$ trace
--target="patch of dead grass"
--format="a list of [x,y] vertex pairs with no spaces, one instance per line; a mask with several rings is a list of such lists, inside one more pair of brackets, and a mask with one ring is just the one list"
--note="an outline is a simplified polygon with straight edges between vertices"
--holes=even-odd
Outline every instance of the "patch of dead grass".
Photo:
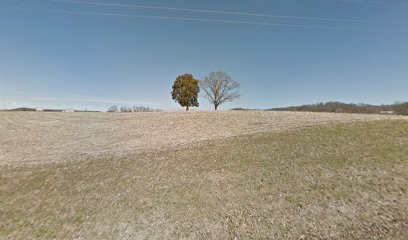
[[279,132],[319,125],[396,119],[404,119],[408,121],[408,117],[375,115],[290,112],[253,111],[220,111],[218,112],[187,112],[149,113],[69,113],[27,112],[0,112],[0,166],[31,165],[35,164],[54,163],[65,161],[81,161],[88,158],[119,158],[140,153],[182,147],[204,142],[219,141],[232,137],[262,133]]
[[30,166],[17,166],[1,169],[0,194],[0,239],[51,238],[190,239],[289,239],[379,239],[388,238],[403,239],[408,237],[408,123],[404,121],[383,121],[323,126],[317,126],[280,133],[265,133],[239,136],[188,147],[146,152],[118,158],[90,158],[82,161]]

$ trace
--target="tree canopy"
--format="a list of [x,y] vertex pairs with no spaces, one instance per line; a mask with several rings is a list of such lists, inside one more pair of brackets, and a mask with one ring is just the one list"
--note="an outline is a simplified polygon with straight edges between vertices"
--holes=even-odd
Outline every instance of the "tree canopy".
[[175,101],[179,103],[182,107],[186,107],[186,111],[188,111],[190,107],[198,107],[199,105],[198,98],[198,94],[200,90],[199,85],[199,81],[194,78],[192,74],[184,74],[177,77],[172,87],[172,93],[171,91],[172,99]]

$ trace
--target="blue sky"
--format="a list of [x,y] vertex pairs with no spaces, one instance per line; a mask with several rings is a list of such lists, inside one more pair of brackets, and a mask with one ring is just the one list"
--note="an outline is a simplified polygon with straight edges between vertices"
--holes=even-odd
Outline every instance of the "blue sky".
[[[125,0],[115,1],[103,0],[87,1],[95,4],[83,4],[84,0],[73,1],[57,0],[0,0],[0,109],[23,106],[104,110],[111,105],[144,105],[171,110],[180,109],[170,96],[171,86],[178,74],[191,73],[199,80],[213,70],[225,71],[241,84],[241,98],[222,107],[226,109],[233,107],[264,108],[320,102],[332,100],[359,103],[392,103],[397,100],[408,101],[408,1],[400,0],[211,0],[202,1],[182,0],[167,1],[161,0]],[[212,109],[205,99],[200,98],[201,109]]]

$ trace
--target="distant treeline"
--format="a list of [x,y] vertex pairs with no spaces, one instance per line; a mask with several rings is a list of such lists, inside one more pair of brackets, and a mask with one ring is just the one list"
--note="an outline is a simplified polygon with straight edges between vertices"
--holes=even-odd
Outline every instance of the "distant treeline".
[[107,112],[162,112],[162,110],[144,106],[132,106],[134,107],[121,106],[120,108],[117,106],[112,106],[108,108]]
[[245,108],[238,107],[236,108],[232,108],[231,111],[246,111],[257,110],[259,109],[255,109]]
[[[37,111],[39,110],[35,108],[21,107],[22,108],[9,109],[3,110],[6,111]],[[40,111],[53,112],[61,112],[64,110],[60,109],[43,109]]]
[[292,111],[315,112],[323,112],[346,113],[353,113],[376,114],[389,114],[408,115],[408,102],[402,103],[397,103],[389,105],[380,105],[358,104],[354,104],[350,103],[350,104],[338,102],[328,102],[326,103],[321,103],[313,104],[298,106],[293,106],[281,108],[277,108],[267,109],[273,111]]
[[65,110],[67,109],[40,109],[24,107],[20,107],[22,108],[9,109],[1,110],[4,111],[33,111],[50,112],[63,112],[67,111],[72,112],[100,112],[98,111],[80,110],[75,110],[71,109]]
[[6,111],[36,111],[36,109],[34,108],[20,107],[22,108],[9,109],[3,110]]

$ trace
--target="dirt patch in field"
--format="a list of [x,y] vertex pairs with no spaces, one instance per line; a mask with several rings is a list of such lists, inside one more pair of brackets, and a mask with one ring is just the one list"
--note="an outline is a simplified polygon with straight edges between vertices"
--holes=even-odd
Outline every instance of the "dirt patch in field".
[[118,157],[150,151],[161,150],[177,146],[188,146],[202,142],[220,141],[230,137],[256,133],[276,132],[322,124],[354,122],[359,121],[372,121],[390,119],[408,119],[407,117],[357,114],[301,113],[296,112],[232,111],[206,112],[138,113],[117,114],[113,113],[64,113],[0,112],[0,166],[9,166],[67,161],[104,157]]

